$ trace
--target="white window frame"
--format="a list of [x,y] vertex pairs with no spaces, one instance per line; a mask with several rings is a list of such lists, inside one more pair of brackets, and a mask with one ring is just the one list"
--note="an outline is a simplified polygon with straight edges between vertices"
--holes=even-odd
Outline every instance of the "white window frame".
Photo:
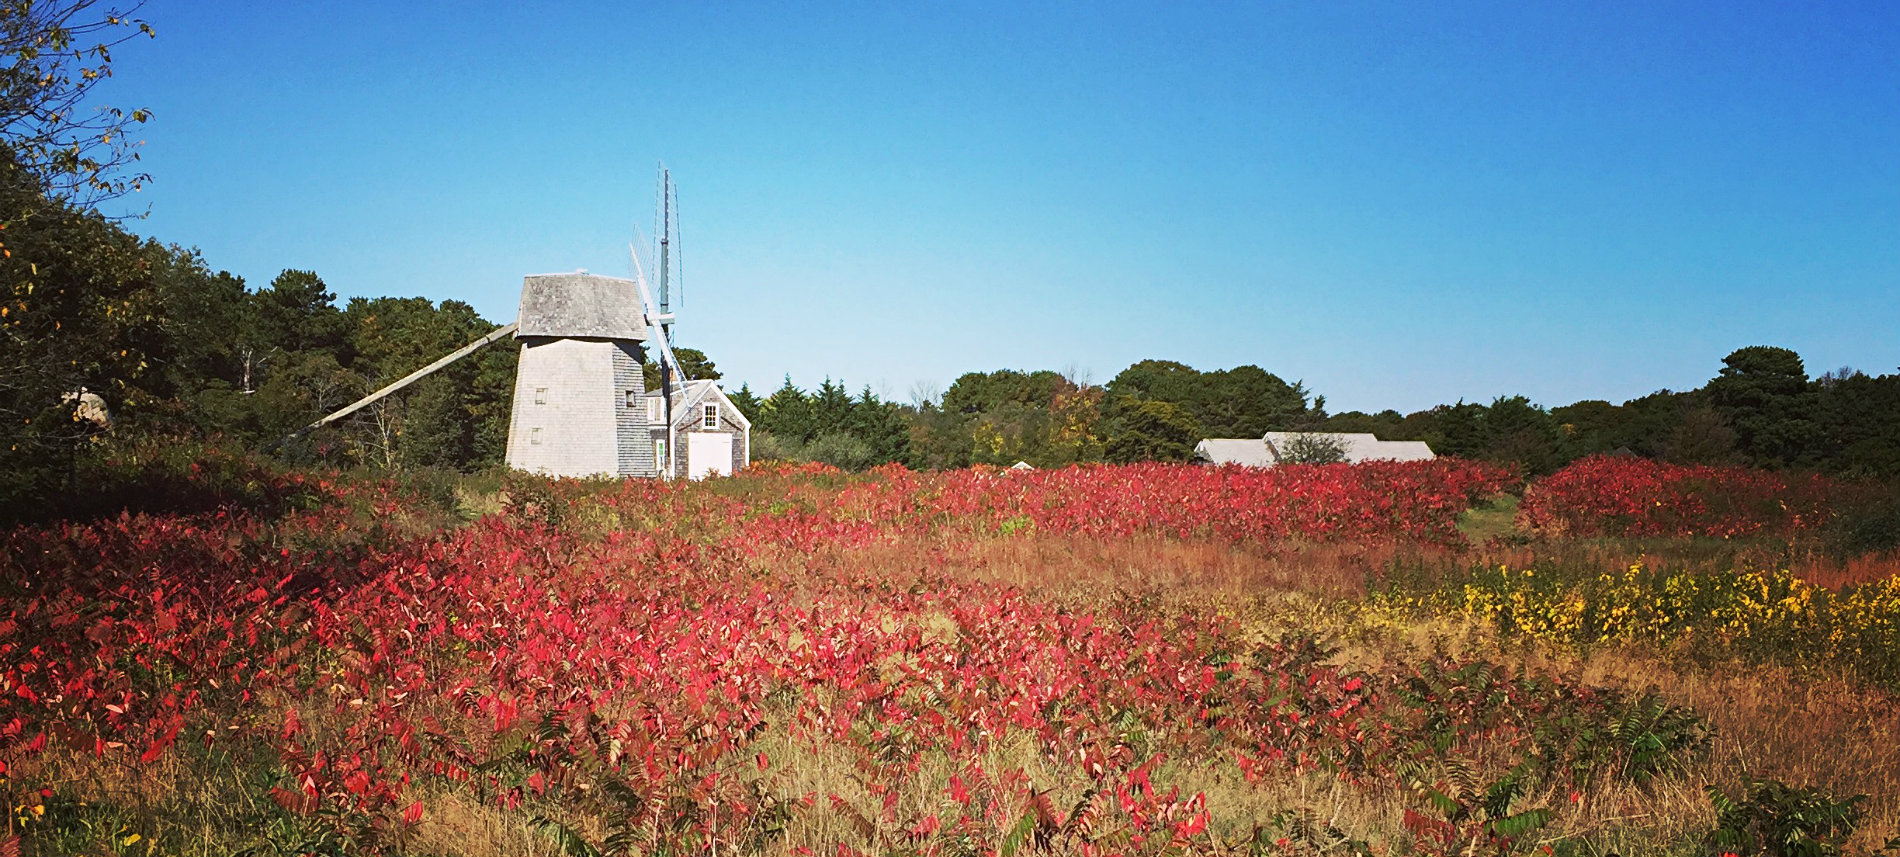
[[706,429],[719,429],[719,406],[715,403],[704,403],[702,407],[701,428]]
[[653,438],[654,450],[654,457],[656,469],[664,469],[670,464],[667,460],[667,442],[666,438]]
[[536,387],[534,391],[534,404],[547,404],[548,387]]
[[663,424],[665,420],[663,412],[664,404],[663,398],[655,396],[646,398],[646,413],[647,421],[652,424]]

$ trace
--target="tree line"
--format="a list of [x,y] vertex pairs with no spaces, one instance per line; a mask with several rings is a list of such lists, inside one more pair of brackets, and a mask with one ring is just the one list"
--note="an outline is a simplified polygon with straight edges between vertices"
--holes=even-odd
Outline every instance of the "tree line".
[[[317,272],[291,269],[260,286],[211,267],[196,250],[139,237],[98,210],[99,203],[143,184],[126,132],[148,118],[143,111],[72,112],[109,73],[109,48],[151,28],[81,2],[0,5],[0,124],[0,503],[13,509],[82,490],[74,481],[84,459],[108,454],[103,438],[177,438],[255,450],[497,328],[463,302],[416,297],[352,298],[341,305]],[[1730,353],[1707,385],[1685,392],[1662,391],[1619,404],[1590,400],[1546,408],[1522,396],[1501,396],[1488,404],[1459,402],[1415,412],[1327,413],[1323,397],[1252,364],[1208,372],[1166,360],[1141,360],[1099,386],[1075,372],[1003,370],[965,373],[944,390],[899,403],[828,377],[809,393],[790,380],[764,397],[743,386],[730,395],[755,424],[754,457],[818,461],[855,469],[896,461],[916,468],[1186,460],[1202,437],[1258,437],[1269,430],[1371,432],[1390,440],[1424,440],[1441,454],[1516,463],[1535,475],[1592,453],[1624,453],[1674,461],[1812,469],[1852,476],[1900,478],[1900,375],[1838,370],[1811,378],[1798,353],[1756,345]],[[497,466],[504,455],[517,352],[505,346],[485,350],[279,453],[290,461],[396,470],[423,466],[472,470]],[[719,371],[707,354],[679,349],[688,378],[718,379]]]
[[[1258,437],[1268,431],[1371,432],[1386,440],[1425,440],[1438,454],[1515,463],[1534,475],[1592,453],[1625,453],[1673,461],[1806,468],[1847,475],[1900,478],[1900,375],[1870,375],[1845,368],[1811,378],[1798,353],[1758,345],[1737,350],[1706,385],[1683,393],[1665,390],[1619,404],[1592,399],[1548,408],[1515,394],[1484,403],[1457,402],[1410,413],[1327,412],[1324,397],[1253,364],[1208,372],[1165,359],[1138,361],[1099,386],[1073,372],[1003,370],[965,373],[939,395],[916,395],[902,404],[829,378],[808,392],[790,380],[763,397],[744,385],[729,395],[754,423],[754,457],[825,462],[853,470],[895,461],[918,469],[994,465],[1187,460],[1202,437]],[[77,464],[108,428],[82,416],[80,392],[104,401],[120,435],[183,436],[256,450],[497,327],[463,302],[416,297],[352,298],[342,304],[315,271],[286,270],[261,288],[210,267],[197,251],[140,238],[91,209],[50,195],[29,169],[0,158],[0,206],[17,215],[5,222],[0,271],[11,291],[0,305],[0,502],[26,502],[68,490]],[[473,471],[502,463],[517,350],[504,346],[484,350],[280,453],[291,461],[391,469],[438,467]],[[699,350],[678,349],[689,378],[718,379],[717,365]]]
[[[1729,354],[1708,384],[1683,392],[1664,390],[1618,404],[1593,399],[1547,408],[1521,395],[1500,396],[1488,404],[1459,401],[1406,414],[1396,411],[1327,413],[1324,398],[1253,365],[1203,372],[1177,362],[1149,360],[1133,364],[1101,387],[1052,370],[968,373],[942,394],[901,405],[880,400],[867,388],[853,399],[841,383],[827,379],[817,393],[805,394],[790,382],[764,400],[743,387],[734,399],[755,423],[755,448],[780,457],[854,467],[893,461],[917,468],[961,467],[976,464],[1056,466],[1077,462],[1186,461],[1203,437],[1254,438],[1268,431],[1367,432],[1386,440],[1424,440],[1439,454],[1514,464],[1533,475],[1551,472],[1578,458],[1594,454],[1628,454],[1673,462],[1809,469],[1853,477],[1900,478],[1900,374],[1871,375],[1846,367],[1811,378],[1796,351],[1754,345]],[[814,438],[840,435],[857,441],[846,456],[837,443],[811,443]]]

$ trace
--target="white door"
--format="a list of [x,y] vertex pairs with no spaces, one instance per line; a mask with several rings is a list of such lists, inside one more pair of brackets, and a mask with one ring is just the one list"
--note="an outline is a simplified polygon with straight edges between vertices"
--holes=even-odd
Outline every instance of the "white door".
[[731,474],[733,447],[733,435],[722,432],[691,432],[687,434],[688,470],[689,479],[698,480],[712,474],[727,475]]

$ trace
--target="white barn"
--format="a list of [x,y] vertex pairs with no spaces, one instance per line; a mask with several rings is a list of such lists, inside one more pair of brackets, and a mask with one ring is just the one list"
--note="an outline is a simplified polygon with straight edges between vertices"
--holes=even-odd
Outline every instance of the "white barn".
[[1370,433],[1291,432],[1269,432],[1259,439],[1204,439],[1195,448],[1195,461],[1208,464],[1234,464],[1257,467],[1272,467],[1284,462],[1292,448],[1303,438],[1327,439],[1340,444],[1347,463],[1380,460],[1402,461],[1433,460],[1436,456],[1424,441],[1381,441]]

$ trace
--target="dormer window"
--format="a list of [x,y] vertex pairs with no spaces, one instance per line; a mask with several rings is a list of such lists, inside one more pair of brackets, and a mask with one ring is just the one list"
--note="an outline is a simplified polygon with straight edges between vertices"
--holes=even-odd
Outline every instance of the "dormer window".
[[703,405],[702,421],[702,428],[711,429],[719,428],[719,416],[718,405],[714,403],[708,403]]

